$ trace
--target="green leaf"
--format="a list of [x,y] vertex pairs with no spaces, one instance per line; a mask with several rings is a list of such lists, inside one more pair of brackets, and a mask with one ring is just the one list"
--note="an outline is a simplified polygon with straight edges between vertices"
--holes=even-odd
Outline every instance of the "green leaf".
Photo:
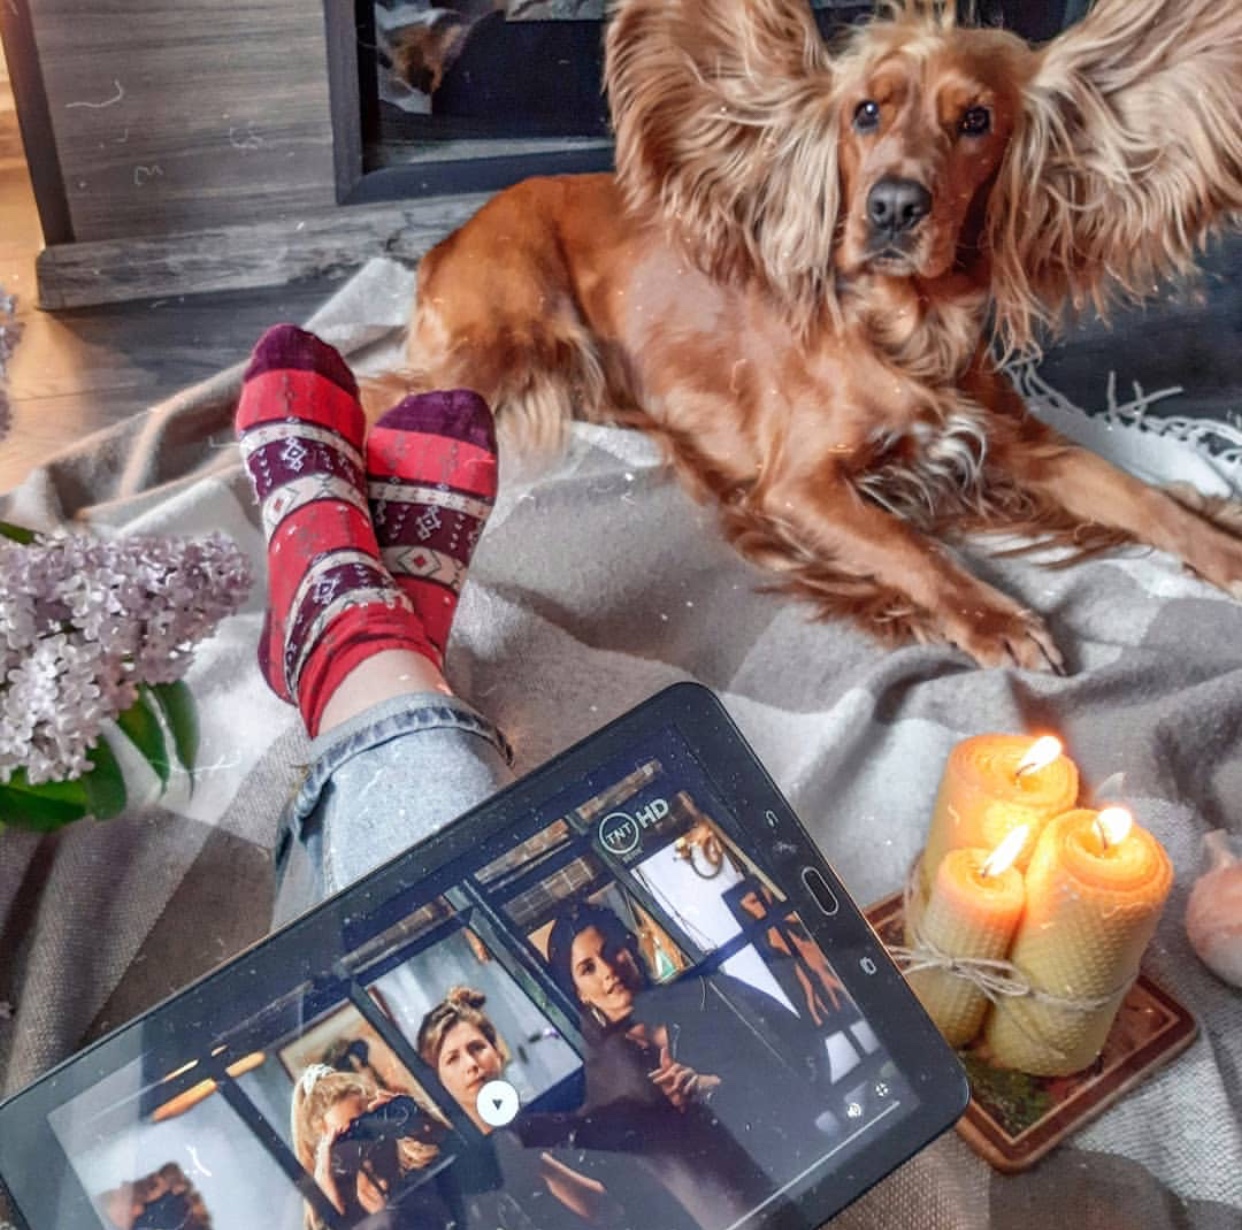
[[199,730],[193,696],[187,685],[181,680],[171,684],[152,685],[150,689],[161,705],[164,717],[172,736],[177,757],[187,771],[192,771],[196,762],[199,745]]
[[159,703],[153,698],[149,698],[148,688],[142,687],[139,691],[139,698],[130,708],[118,715],[116,719],[117,725],[137,748],[158,776],[163,787],[167,787],[171,770],[167,745],[160,719],[155,707]]
[[11,523],[0,521],[0,536],[23,545],[29,545],[34,542],[37,536],[34,532]]
[[91,815],[100,820],[111,818],[124,809],[127,797],[121,769],[109,745],[102,738],[89,755],[93,768],[75,780],[30,785],[23,769],[18,768],[7,785],[0,786],[0,821],[9,826],[44,832],[50,832]]
[[81,778],[66,782],[51,782],[32,787],[26,780],[25,770],[19,768],[12,776],[8,785],[0,785],[0,818],[6,825],[38,831],[49,832],[87,816],[90,811],[87,790]]
[[98,820],[109,819],[123,811],[128,798],[122,771],[107,740],[102,738],[89,754],[94,768],[79,779],[86,788],[90,813]]

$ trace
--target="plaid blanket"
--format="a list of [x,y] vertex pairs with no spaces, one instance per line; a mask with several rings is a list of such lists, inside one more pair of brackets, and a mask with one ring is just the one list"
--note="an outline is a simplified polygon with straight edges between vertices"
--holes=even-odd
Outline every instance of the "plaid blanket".
[[[1044,614],[1071,667],[1065,678],[981,670],[947,647],[911,647],[887,653],[851,625],[809,622],[804,606],[757,590],[760,577],[721,542],[710,510],[692,505],[641,434],[578,424],[564,461],[538,476],[507,473],[461,604],[447,667],[457,689],[505,728],[527,770],[669,683],[692,678],[716,689],[860,904],[894,891],[922,841],[947,751],[969,733],[1049,728],[1061,731],[1089,789],[1122,773],[1120,793],[1171,853],[1177,880],[1145,969],[1193,1009],[1203,1028],[1194,1046],[1021,1177],[996,1174],[952,1133],[839,1216],[841,1227],[1032,1228],[1058,1224],[1143,1230],[1221,1230],[1242,1225],[1242,1031],[1237,1028],[1239,996],[1197,962],[1182,929],[1187,892],[1204,866],[1202,836],[1215,827],[1242,832],[1242,608],[1157,553],[1135,550],[1052,572],[1032,560],[971,555],[977,571]],[[263,585],[199,654],[189,679],[199,704],[203,743],[193,793],[183,781],[107,824],[83,823],[50,838],[9,831],[0,836],[0,1075],[0,1090],[12,1092],[92,1037],[119,1024],[264,933],[271,904],[271,852],[278,814],[307,755],[295,714],[268,693],[254,664]],[[0,517],[39,526],[74,521],[107,532],[191,533],[222,527],[263,567],[263,542],[230,429],[240,370],[229,371],[56,458],[0,502]],[[1143,398],[1089,418],[1023,371],[1017,377],[1036,413],[1142,474],[1222,493],[1242,489],[1241,439],[1224,428],[1227,447],[1203,448],[1194,423],[1142,419]],[[360,272],[310,324],[365,370],[390,361],[413,288],[408,270],[380,260]]]

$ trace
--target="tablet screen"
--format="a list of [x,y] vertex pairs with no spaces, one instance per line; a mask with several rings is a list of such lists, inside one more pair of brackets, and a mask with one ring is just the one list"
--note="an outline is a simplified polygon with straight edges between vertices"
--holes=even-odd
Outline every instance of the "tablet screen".
[[60,1227],[299,1230],[338,1226],[402,1229],[726,1230],[779,1224],[804,1194],[836,1175],[847,1192],[854,1160],[918,1110],[917,1083],[903,1074],[884,1025],[861,1008],[821,919],[813,929],[747,835],[764,826],[738,820],[726,771],[710,772],[670,723],[608,758],[467,852],[389,897],[352,889],[333,925],[334,952],[316,951],[312,929],[295,927],[261,947],[266,974],[240,960],[146,1018],[134,1057],[46,1111],[46,1120],[80,1187],[81,1209]]

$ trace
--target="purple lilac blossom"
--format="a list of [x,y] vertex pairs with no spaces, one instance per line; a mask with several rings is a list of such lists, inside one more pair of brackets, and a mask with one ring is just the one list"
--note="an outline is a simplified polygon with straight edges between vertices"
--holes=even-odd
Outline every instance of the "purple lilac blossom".
[[96,745],[104,725],[136,702],[139,686],[172,683],[183,677],[192,660],[195,645],[213,634],[220,621],[240,608],[252,585],[250,563],[229,538],[217,533],[198,540],[137,536],[106,540],[75,533],[55,533],[28,545],[0,542],[0,784],[7,783],[16,769],[23,766],[30,785],[78,777],[89,768],[88,752]]

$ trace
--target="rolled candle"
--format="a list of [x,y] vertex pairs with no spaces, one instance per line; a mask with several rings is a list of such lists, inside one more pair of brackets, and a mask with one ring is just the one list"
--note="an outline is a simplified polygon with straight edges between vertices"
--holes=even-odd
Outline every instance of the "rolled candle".
[[1049,819],[1076,806],[1079,784],[1076,765],[1061,753],[1048,763],[1025,772],[1018,771],[1036,741],[1028,736],[985,734],[962,740],[951,750],[942,777],[921,865],[922,889],[928,892],[942,858],[951,850],[961,848],[995,849],[1014,827],[1028,825],[1029,839],[1014,864],[1024,872],[1043,826]]
[[1089,1011],[1028,996],[1001,998],[987,1019],[983,1032],[994,1063],[1037,1075],[1062,1076],[1082,1070],[1099,1056],[1125,992],[1138,974],[1141,956],[1153,933],[1172,884],[1173,870],[1167,854],[1152,835],[1136,826],[1115,843],[1102,840],[1097,811],[1079,809],[1050,821],[1039,838],[1026,874],[1026,908],[1009,954],[1010,961],[1035,990],[1069,1001],[1107,1001]]
[[[927,903],[913,919],[907,934],[907,944],[917,952],[919,939],[949,957],[996,960],[1006,956],[1023,911],[1025,895],[1022,875],[1011,866],[995,874],[985,874],[984,867],[991,855],[984,849],[958,849],[945,856],[937,870]],[[990,1002],[978,986],[950,970],[937,968],[910,971],[906,979],[947,1041],[955,1047],[965,1045],[978,1035]]]

